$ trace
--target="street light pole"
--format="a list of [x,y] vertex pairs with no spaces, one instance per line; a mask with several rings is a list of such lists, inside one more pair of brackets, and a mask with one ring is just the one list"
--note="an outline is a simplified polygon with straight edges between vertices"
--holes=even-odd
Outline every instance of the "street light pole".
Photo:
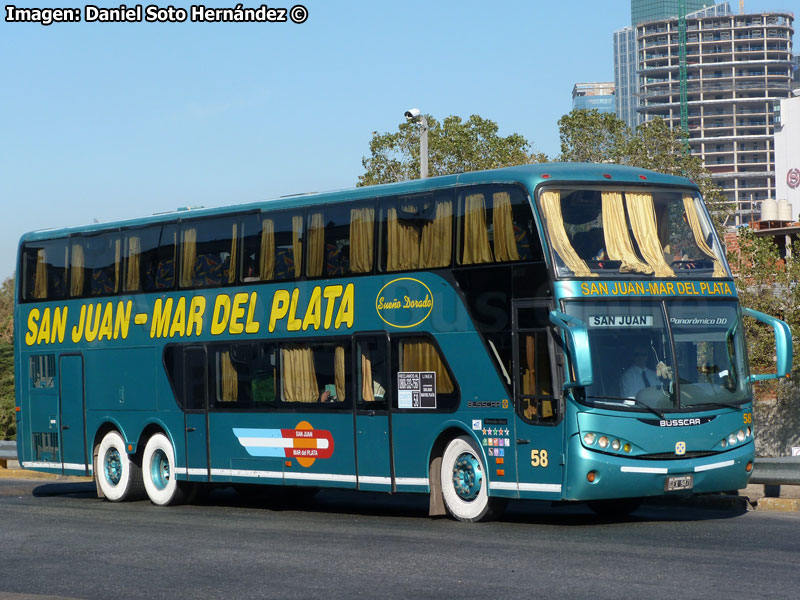
[[418,108],[413,108],[406,111],[404,115],[409,122],[418,122],[420,125],[420,179],[428,178],[428,123],[426,117],[422,114]]
[[428,123],[426,117],[421,114],[419,118],[420,124],[420,178],[423,179],[428,177]]

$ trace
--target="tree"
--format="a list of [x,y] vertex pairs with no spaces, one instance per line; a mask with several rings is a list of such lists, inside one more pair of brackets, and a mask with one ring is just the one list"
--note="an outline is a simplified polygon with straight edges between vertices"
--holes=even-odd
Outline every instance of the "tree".
[[16,434],[16,425],[14,409],[15,402],[14,395],[13,326],[14,296],[15,283],[14,277],[9,277],[0,286],[0,439],[14,439]]
[[558,122],[561,147],[560,161],[578,162],[609,163],[623,163],[626,145],[630,136],[630,131],[625,122],[610,113],[601,113],[596,110],[576,109],[560,118]]
[[[441,124],[431,116],[426,116],[428,124],[429,174],[433,176],[496,168],[538,162],[545,162],[548,158],[542,153],[531,152],[531,145],[521,134],[513,133],[505,137],[498,135],[498,125],[493,121],[474,115],[464,122],[459,116],[447,116]],[[396,132],[374,133],[370,142],[370,156],[361,158],[365,173],[359,177],[358,185],[362,186],[401,181],[419,178],[419,142],[420,128],[417,123],[401,123]]]
[[12,276],[4,280],[0,286],[0,343],[12,343],[13,339],[13,322],[14,300],[15,278]]

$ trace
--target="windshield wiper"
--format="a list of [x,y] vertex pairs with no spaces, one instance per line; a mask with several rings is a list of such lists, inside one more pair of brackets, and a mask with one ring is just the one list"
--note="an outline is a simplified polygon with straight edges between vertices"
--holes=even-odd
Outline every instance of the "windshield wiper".
[[694,408],[699,407],[726,407],[731,408],[737,410],[741,409],[742,404],[737,404],[721,402],[707,402],[709,403],[687,404],[681,405],[687,408],[690,407]]
[[634,398],[624,398],[611,396],[607,396],[587,395],[588,398],[593,398],[611,400],[616,400],[624,402],[632,402],[638,406],[644,407],[652,412],[661,418],[662,420],[665,419],[665,415],[661,412],[649,405],[645,403]]

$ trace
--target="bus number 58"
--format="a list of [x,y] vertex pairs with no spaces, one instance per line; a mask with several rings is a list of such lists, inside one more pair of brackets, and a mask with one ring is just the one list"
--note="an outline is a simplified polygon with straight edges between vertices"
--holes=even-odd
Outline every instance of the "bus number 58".
[[543,449],[539,450],[533,449],[535,450],[531,450],[531,463],[532,467],[540,467],[546,468],[549,463],[547,450]]

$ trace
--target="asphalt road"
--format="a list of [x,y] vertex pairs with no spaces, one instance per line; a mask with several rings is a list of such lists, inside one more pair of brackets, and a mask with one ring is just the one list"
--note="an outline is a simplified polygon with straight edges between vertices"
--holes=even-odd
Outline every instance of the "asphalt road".
[[289,509],[242,498],[230,490],[219,490],[197,505],[158,508],[145,501],[117,505],[96,499],[92,484],[0,479],[0,598],[179,598],[563,598],[797,598],[800,594],[800,515],[648,505],[624,520],[601,520],[580,506],[552,507],[546,503],[515,503],[499,522],[467,524],[426,517],[426,497],[326,491]]

